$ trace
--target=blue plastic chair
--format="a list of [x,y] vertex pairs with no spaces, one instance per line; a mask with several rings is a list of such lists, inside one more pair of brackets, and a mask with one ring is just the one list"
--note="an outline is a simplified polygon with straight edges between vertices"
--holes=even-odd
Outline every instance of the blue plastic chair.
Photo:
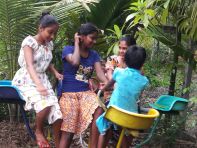
[[20,110],[24,121],[29,134],[34,140],[36,139],[34,133],[30,127],[29,124],[29,122],[24,109],[23,106],[25,103],[25,101],[23,100],[21,95],[20,94],[18,89],[16,88],[18,87],[13,86],[11,81],[9,80],[1,80],[0,83],[0,103],[4,103],[17,104],[20,106]]

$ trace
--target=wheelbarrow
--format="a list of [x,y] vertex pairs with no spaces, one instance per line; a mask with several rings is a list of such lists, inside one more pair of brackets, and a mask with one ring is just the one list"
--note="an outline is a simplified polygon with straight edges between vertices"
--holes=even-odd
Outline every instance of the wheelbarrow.
[[[138,114],[129,112],[121,109],[114,106],[107,108],[103,102],[102,98],[100,98],[101,92],[100,90],[97,95],[98,95],[98,101],[100,105],[106,112],[105,118],[122,127],[123,127],[118,143],[117,148],[121,147],[120,146],[126,129],[129,129],[132,134],[132,130],[142,130],[150,128],[148,135],[141,143],[135,146],[136,147],[140,147],[145,144],[149,142],[153,135],[163,114],[171,114],[178,113],[181,111],[185,110],[187,106],[189,101],[183,98],[167,95],[161,95],[154,104],[149,104],[152,108],[146,113],[148,114]],[[139,108],[143,111],[147,111],[147,109],[143,108]]]
[[[127,111],[123,109],[119,108],[115,106],[111,106],[108,108],[106,108],[104,104],[102,99],[100,99],[101,90],[98,93],[98,98],[100,106],[106,111],[105,116],[105,118],[114,123],[122,127],[122,129],[121,133],[119,137],[118,143],[116,147],[119,148],[121,147],[122,140],[127,129],[132,136],[134,136],[138,134],[133,134],[137,131],[149,129],[153,124],[155,120],[155,118],[159,117],[159,112],[155,109],[142,109],[147,113],[141,114],[135,113]],[[149,136],[147,136],[149,137],[135,147],[139,147],[143,145],[149,141],[151,137]],[[152,137],[152,131],[150,134],[151,134]]]
[[186,108],[189,101],[183,98],[178,97],[174,96],[167,95],[163,95],[161,96],[160,96],[154,104],[148,104],[153,108],[159,110],[157,111],[166,112],[177,112],[185,110],[185,108]]
[[155,131],[158,124],[161,119],[162,115],[164,114],[177,115],[180,111],[184,111],[185,110],[187,106],[189,101],[183,98],[178,97],[174,96],[166,95],[161,95],[154,104],[149,104],[151,107],[159,111],[160,115],[159,116],[154,123],[153,127],[152,125],[151,133],[149,135],[150,139],[151,137]]
[[133,130],[134,132],[137,130],[144,130],[149,129],[152,125],[154,121],[154,119],[158,117],[159,116],[159,112],[157,110],[153,109],[148,109],[150,110],[146,113],[148,114],[141,114],[130,112],[127,111],[122,109],[115,106],[110,106],[107,110],[105,116],[105,118],[118,125],[122,127],[122,130],[119,138],[118,143],[116,147],[119,148],[121,147],[122,140],[124,136],[126,130],[129,130],[132,134]]

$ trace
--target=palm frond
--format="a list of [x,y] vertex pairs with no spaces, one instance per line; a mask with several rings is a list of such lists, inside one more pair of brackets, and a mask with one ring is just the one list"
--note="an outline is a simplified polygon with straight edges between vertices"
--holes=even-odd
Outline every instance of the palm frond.
[[[9,77],[12,78],[15,71],[17,67],[17,56],[20,45],[22,40],[26,34],[25,32],[30,29],[32,25],[30,20],[26,19],[26,18],[30,17],[32,11],[32,7],[30,7],[30,1],[26,0],[2,0],[0,4],[0,39],[2,42],[4,48],[0,50],[6,53],[6,59],[13,59],[8,61],[4,67],[7,67],[9,70]],[[34,31],[33,29],[30,31]]]
[[151,24],[152,25],[149,25],[146,31],[146,33],[153,37],[154,38],[158,40],[164,44],[175,52],[180,56],[187,61],[187,59],[188,59],[193,56],[194,53],[190,52],[192,51],[187,50],[187,49],[184,45],[180,43],[176,43],[176,39],[171,37],[171,36],[163,31],[160,27],[156,26],[155,26]]
[[51,0],[40,1],[34,0],[1,0],[0,7],[0,37],[1,47],[0,52],[6,53],[0,61],[1,64],[1,60],[6,59],[8,60],[4,67],[9,73],[9,78],[12,78],[14,73],[17,68],[17,60],[18,50],[20,49],[20,45],[25,36],[29,35],[33,35],[36,33],[37,27],[37,21],[40,16],[42,11],[44,10],[48,10],[52,12],[57,18],[60,22],[62,26],[65,24],[70,22],[70,17],[73,12],[79,14],[84,11],[87,10],[83,7],[86,6],[90,3],[96,2],[96,0],[86,0],[82,1],[76,0],[63,0],[59,1]]
[[123,0],[125,1],[119,0],[100,0],[100,2],[99,3],[94,5],[90,5],[90,8],[91,12],[92,13],[88,14],[87,20],[96,24],[99,28],[104,29],[108,28],[113,27],[114,24],[116,24],[120,26],[125,21],[126,15],[123,15],[127,12],[123,11],[130,7],[129,6],[130,0]]
[[178,21],[178,26],[179,30],[188,35],[189,37],[190,38],[194,40],[195,41],[197,41],[197,10],[196,12],[197,8],[197,2],[193,3],[192,5],[188,6],[188,8],[184,15],[182,16],[181,17]]

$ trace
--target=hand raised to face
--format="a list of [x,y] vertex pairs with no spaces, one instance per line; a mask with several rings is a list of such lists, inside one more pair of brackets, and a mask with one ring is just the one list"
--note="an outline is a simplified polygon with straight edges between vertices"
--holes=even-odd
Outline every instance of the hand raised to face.
[[74,36],[75,44],[79,45],[81,38],[81,36],[77,33],[76,32]]

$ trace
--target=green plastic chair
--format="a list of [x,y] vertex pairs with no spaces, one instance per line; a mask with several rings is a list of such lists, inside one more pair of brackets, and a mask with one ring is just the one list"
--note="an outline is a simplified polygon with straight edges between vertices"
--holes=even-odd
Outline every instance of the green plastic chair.
[[183,111],[186,107],[189,101],[183,98],[178,97],[174,96],[167,95],[164,95],[160,96],[154,104],[149,104],[152,108],[157,109],[159,111],[169,112],[170,111]]

